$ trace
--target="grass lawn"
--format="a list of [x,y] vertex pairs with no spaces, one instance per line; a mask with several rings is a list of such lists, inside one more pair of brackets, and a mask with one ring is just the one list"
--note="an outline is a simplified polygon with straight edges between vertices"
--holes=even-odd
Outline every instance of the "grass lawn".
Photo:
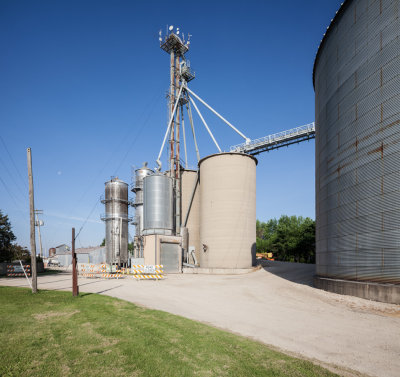
[[22,288],[0,287],[0,376],[62,376],[66,375],[95,376],[149,376],[153,377],[182,376],[334,376],[334,374],[307,361],[290,357],[275,351],[262,344],[206,325],[164,312],[146,309],[121,300],[94,294],[84,294],[74,299],[69,292],[41,291],[36,295],[32,295],[30,290]]

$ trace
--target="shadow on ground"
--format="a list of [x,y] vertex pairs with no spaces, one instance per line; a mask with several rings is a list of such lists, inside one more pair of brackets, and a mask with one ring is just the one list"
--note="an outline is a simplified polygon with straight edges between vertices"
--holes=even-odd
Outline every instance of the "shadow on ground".
[[266,271],[282,278],[290,281],[296,283],[311,286],[313,286],[313,278],[315,274],[315,264],[293,263],[288,262],[270,261],[262,261],[261,265]]

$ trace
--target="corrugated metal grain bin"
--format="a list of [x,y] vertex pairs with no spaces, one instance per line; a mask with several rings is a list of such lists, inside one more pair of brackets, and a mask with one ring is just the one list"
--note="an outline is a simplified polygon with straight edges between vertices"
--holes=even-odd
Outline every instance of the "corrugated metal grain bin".
[[173,231],[173,195],[172,178],[168,176],[160,174],[147,175],[143,180],[143,198],[144,202],[143,209],[143,234],[146,235],[158,234],[163,235],[171,235]]
[[315,62],[313,76],[315,92],[316,116],[316,230],[317,275],[324,277],[386,283],[400,283],[400,81],[400,8],[398,0],[366,1],[349,0],[344,3],[331,24],[319,48]]
[[200,268],[248,268],[252,266],[255,255],[256,231],[256,168],[257,160],[251,156],[239,153],[221,153],[203,158],[199,163],[200,171],[200,237],[202,249],[200,253]]

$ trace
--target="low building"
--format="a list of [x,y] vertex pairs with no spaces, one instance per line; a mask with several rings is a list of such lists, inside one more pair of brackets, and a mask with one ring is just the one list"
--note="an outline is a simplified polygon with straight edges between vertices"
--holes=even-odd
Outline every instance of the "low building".
[[[97,246],[95,247],[79,248],[75,250],[77,258],[77,263],[94,264],[101,264],[105,263],[106,257],[106,246]],[[56,256],[50,259],[57,259],[59,267],[67,267],[72,265],[72,253],[67,245],[61,245],[56,248]]]
[[58,255],[62,255],[69,252],[70,254],[71,252],[71,250],[69,246],[65,244],[61,244],[61,245],[55,247],[55,254]]

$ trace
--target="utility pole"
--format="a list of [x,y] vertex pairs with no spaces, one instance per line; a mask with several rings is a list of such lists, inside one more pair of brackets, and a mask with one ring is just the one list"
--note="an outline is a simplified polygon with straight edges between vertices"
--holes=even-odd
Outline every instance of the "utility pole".
[[75,228],[72,228],[72,292],[74,297],[78,296],[79,292],[78,284],[77,279],[77,262],[75,250]]
[[34,198],[33,174],[32,171],[32,163],[31,148],[27,148],[27,161],[28,167],[29,189],[30,216],[30,235],[31,257],[32,284],[32,293],[37,293],[37,276],[36,253],[35,228]]
[[42,243],[40,227],[44,224],[42,220],[39,220],[38,214],[43,214],[43,210],[34,210],[36,217],[36,221],[35,223],[38,228],[39,241],[40,249],[40,254],[39,254],[41,258],[43,258],[43,254]]

